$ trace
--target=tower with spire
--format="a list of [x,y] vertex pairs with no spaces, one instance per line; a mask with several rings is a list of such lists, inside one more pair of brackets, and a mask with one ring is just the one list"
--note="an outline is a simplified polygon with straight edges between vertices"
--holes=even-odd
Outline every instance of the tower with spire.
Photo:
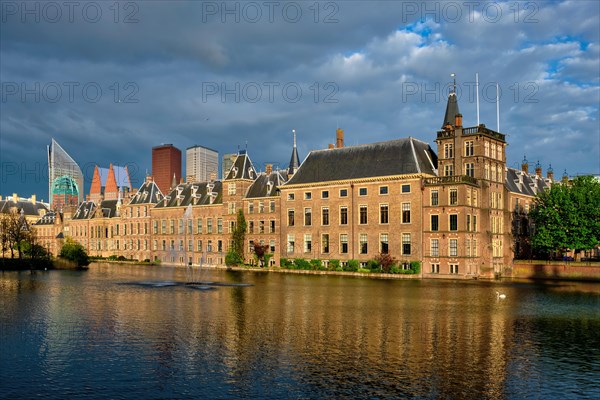
[[294,129],[292,130],[293,136],[293,148],[291,157],[288,169],[288,173],[290,177],[294,174],[295,174],[299,167],[299,158],[297,148],[296,130]]

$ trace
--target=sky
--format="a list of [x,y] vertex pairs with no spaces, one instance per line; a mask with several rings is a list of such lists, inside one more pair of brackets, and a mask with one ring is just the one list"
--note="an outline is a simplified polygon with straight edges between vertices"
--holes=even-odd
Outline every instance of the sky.
[[86,177],[85,190],[88,194],[94,166],[127,165],[134,188],[140,186],[151,169],[151,147],[169,142],[184,151],[197,144],[218,150],[221,155],[246,148],[256,168],[264,171],[267,162],[285,169],[292,153],[292,130],[296,129],[300,159],[335,142],[336,127],[344,129],[346,146],[412,136],[435,147],[436,132],[441,128],[452,73],[456,74],[457,90],[464,127],[477,125],[475,75],[479,74],[480,122],[496,131],[496,82],[500,89],[500,131],[507,135],[507,165],[518,168],[525,156],[532,167],[539,161],[545,174],[550,164],[556,175],[600,174],[600,24],[600,1],[485,1],[245,1],[28,2],[0,1],[0,196],[14,193],[48,200],[46,147],[53,137],[78,162]]

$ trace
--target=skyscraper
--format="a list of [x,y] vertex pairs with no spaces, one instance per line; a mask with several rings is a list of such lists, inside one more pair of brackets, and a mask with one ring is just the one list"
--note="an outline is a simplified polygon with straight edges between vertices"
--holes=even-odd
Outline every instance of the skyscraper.
[[222,179],[224,180],[227,176],[237,157],[237,153],[233,153],[229,154],[224,154],[222,160]]
[[154,181],[158,186],[162,193],[168,193],[174,178],[177,184],[180,181],[182,164],[181,157],[181,151],[171,144],[161,144],[163,145],[152,147],[152,173]]
[[186,178],[187,182],[209,182],[212,174],[218,175],[218,152],[212,149],[199,145],[194,145],[186,149]]
[[52,138],[51,144],[47,148],[48,155],[49,197],[50,204],[55,208],[60,208],[64,205],[76,205],[83,200],[84,190],[83,183],[83,174],[79,166],[59,144]]

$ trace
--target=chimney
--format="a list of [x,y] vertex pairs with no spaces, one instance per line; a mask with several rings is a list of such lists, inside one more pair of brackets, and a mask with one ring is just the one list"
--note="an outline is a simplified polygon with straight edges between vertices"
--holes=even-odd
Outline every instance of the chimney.
[[36,202],[36,195],[34,194],[32,194],[30,199],[32,204],[34,204],[35,206]]
[[343,148],[344,146],[344,132],[342,129],[338,128],[337,127],[336,134],[336,148]]
[[16,203],[19,201],[19,198],[17,194],[15,193],[13,193],[12,197],[12,201]]
[[547,178],[551,180],[552,182],[554,179],[553,170],[551,166],[551,164],[550,164],[548,169],[547,172]]
[[541,179],[542,177],[542,169],[541,165],[538,160],[537,164],[536,165],[535,172],[537,177]]
[[458,113],[460,114],[456,114],[455,119],[455,126],[458,127],[462,127],[462,114]]
[[330,144],[332,143],[328,144],[328,149],[334,149],[335,148],[334,144]]
[[271,164],[266,164],[266,174],[269,175],[273,172],[273,165]]
[[526,174],[528,174],[528,162],[525,156],[522,162],[522,171]]
[[148,183],[153,181],[153,179],[151,175],[147,175],[149,176],[146,176],[146,182]]

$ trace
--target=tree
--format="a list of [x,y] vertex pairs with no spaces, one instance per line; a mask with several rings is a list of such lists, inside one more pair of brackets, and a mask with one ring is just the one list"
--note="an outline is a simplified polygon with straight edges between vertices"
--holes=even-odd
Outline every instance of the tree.
[[264,266],[267,261],[269,260],[265,260],[265,256],[266,252],[269,248],[269,245],[257,243],[255,243],[254,246],[254,253],[260,267]]
[[563,252],[569,249],[574,250],[582,250],[591,249],[600,244],[600,182],[589,176],[582,176],[574,179],[571,185],[561,184],[555,184],[547,191],[540,193],[536,198],[530,215],[535,227],[532,239],[532,245],[535,250],[546,254],[556,251]]
[[396,259],[393,257],[388,253],[380,253],[375,257],[375,261],[380,267],[382,272],[386,273],[390,273],[391,269],[394,264],[396,264]]
[[60,257],[74,262],[80,267],[89,265],[89,259],[87,254],[83,246],[71,238],[68,237],[62,247],[60,253]]
[[234,230],[232,233],[233,248],[230,250],[236,255],[239,260],[244,260],[244,256],[245,236],[247,226],[245,218],[242,210],[240,208],[237,215],[237,222]]
[[9,213],[2,214],[2,218],[0,223],[2,248],[3,255],[6,250],[10,248],[11,258],[14,258],[14,250],[17,250],[18,258],[22,259],[22,250],[21,246],[23,241],[27,239],[28,231],[28,225],[23,215],[16,210],[11,210]]

